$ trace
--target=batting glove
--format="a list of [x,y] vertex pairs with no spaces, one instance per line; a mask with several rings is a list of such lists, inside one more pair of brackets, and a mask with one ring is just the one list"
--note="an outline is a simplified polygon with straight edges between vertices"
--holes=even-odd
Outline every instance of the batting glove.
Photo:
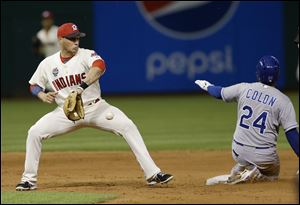
[[208,87],[214,85],[205,80],[196,80],[195,83],[196,84],[202,89],[206,91],[208,91]]

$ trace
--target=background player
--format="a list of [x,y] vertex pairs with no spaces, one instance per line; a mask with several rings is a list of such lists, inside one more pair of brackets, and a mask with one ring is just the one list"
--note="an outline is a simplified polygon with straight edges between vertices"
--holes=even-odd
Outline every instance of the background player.
[[[49,103],[55,102],[59,105],[55,110],[45,115],[32,126],[28,132],[26,147],[25,169],[22,176],[21,181],[16,187],[17,191],[29,190],[33,190],[37,188],[37,175],[43,140],[75,130],[84,127],[92,127],[111,132],[123,136],[133,152],[143,171],[146,179],[149,185],[153,185],[159,183],[168,183],[173,177],[172,175],[163,173],[156,165],[152,159],[135,124],[119,109],[109,104],[101,97],[101,93],[99,79],[104,73],[106,68],[103,60],[95,51],[86,49],[79,48],[79,44],[80,38],[85,36],[85,33],[81,33],[75,24],[71,23],[65,23],[59,27],[57,34],[61,50],[53,55],[46,58],[42,61],[33,75],[29,82],[31,86],[31,92],[44,102]],[[74,90],[82,95],[85,113],[85,118],[81,120],[74,122],[67,119],[62,108],[65,100],[69,93]],[[45,93],[46,85],[49,85],[53,91]]]
[[223,88],[219,86],[215,86],[204,80],[197,80],[194,82],[211,95],[226,102],[234,101],[238,103],[238,110],[237,108],[238,117],[235,131],[233,136],[232,149],[232,155],[237,164],[233,167],[229,176],[223,181],[215,181],[215,183],[223,183],[234,184],[242,182],[266,180],[269,181],[275,180],[279,177],[280,165],[279,158],[276,149],[277,138],[279,133],[279,126],[282,126],[284,130],[289,143],[293,149],[297,156],[299,156],[299,134],[297,129],[298,125],[296,121],[296,116],[293,105],[288,97],[275,88],[275,84],[278,79],[280,66],[278,60],[272,56],[264,56],[259,61],[256,67],[257,80],[260,82],[250,83],[242,83]]
[[41,21],[42,29],[41,29],[37,32],[36,36],[34,36],[32,40],[33,44],[33,49],[36,54],[41,56],[44,58],[49,56],[59,51],[60,49],[57,39],[57,31],[58,27],[54,24],[54,16],[52,12],[47,10],[42,12],[41,17]]

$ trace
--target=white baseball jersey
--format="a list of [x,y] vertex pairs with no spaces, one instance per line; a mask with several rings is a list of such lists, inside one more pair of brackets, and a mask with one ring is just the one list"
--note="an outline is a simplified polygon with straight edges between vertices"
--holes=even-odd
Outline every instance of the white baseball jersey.
[[59,51],[60,49],[57,38],[57,33],[58,27],[53,25],[46,33],[46,31],[45,29],[41,29],[37,34],[38,39],[39,38],[43,45],[43,52],[46,57],[47,57]]
[[238,102],[237,119],[238,117],[236,128],[234,135],[235,140],[246,145],[260,147],[272,146],[276,145],[279,132],[279,126],[282,126],[285,132],[294,128],[298,127],[295,111],[293,105],[288,97],[275,88],[270,86],[265,85],[259,82],[254,83],[241,83],[229,87],[223,88],[221,93],[223,101],[234,101]]
[[[60,52],[55,53],[55,54],[44,59],[39,65],[29,82],[32,85],[37,84],[45,90],[46,88],[54,91],[59,92],[55,99],[56,103],[61,107],[63,107],[64,102],[67,97],[71,91],[76,89],[82,82],[86,77],[86,75],[95,60],[103,60],[95,51],[87,49],[79,48],[77,54],[71,58],[68,62],[64,63],[60,60]],[[82,99],[84,104],[87,104],[92,101],[96,99],[101,97],[101,92],[100,88],[99,81],[96,81],[87,88],[85,90],[82,94]]]

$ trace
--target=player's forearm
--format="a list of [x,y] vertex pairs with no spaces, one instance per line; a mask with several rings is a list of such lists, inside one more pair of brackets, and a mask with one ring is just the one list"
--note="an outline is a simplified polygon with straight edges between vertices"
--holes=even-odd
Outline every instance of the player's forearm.
[[30,85],[30,89],[29,87],[31,94],[32,92],[32,95],[39,97],[38,94],[42,92],[43,92],[43,88],[36,84],[32,85]]
[[42,91],[38,93],[37,96],[41,101],[45,102],[46,97],[46,93]]
[[30,91],[32,94],[32,95],[36,96],[42,101],[48,103],[53,103],[57,94],[56,92],[49,92],[45,90],[45,91],[44,93],[43,88],[36,84],[32,85],[30,85]]
[[58,93],[56,92],[48,92],[46,93],[42,91],[40,92],[39,92],[37,96],[38,96],[38,98],[42,101],[50,104],[54,102],[56,97]]
[[81,94],[88,86],[92,84],[100,78],[103,74],[105,70],[106,69],[101,69],[98,67],[91,67],[90,71],[88,72],[86,77],[82,82],[82,83],[78,88],[77,90],[78,94]]
[[208,90],[207,90],[210,95],[218,99],[222,99],[221,93],[222,87],[218,86],[210,85],[212,86],[208,86]]
[[285,133],[288,141],[294,151],[299,158],[299,133],[297,129],[295,128],[296,129],[289,130],[289,131]]
[[86,78],[82,81],[84,82],[88,85],[90,85],[99,79],[103,73],[103,70],[98,68],[99,67],[92,67],[87,74]]

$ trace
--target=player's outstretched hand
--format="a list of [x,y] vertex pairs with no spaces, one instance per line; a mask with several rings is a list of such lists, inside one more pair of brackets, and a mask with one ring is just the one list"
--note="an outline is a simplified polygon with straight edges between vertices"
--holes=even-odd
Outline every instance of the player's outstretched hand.
[[208,86],[211,86],[212,84],[205,80],[196,80],[195,83],[196,84],[202,89],[206,91],[208,91]]
[[57,92],[47,92],[49,93],[40,92],[38,95],[38,96],[42,101],[50,104],[53,103],[57,94]]

